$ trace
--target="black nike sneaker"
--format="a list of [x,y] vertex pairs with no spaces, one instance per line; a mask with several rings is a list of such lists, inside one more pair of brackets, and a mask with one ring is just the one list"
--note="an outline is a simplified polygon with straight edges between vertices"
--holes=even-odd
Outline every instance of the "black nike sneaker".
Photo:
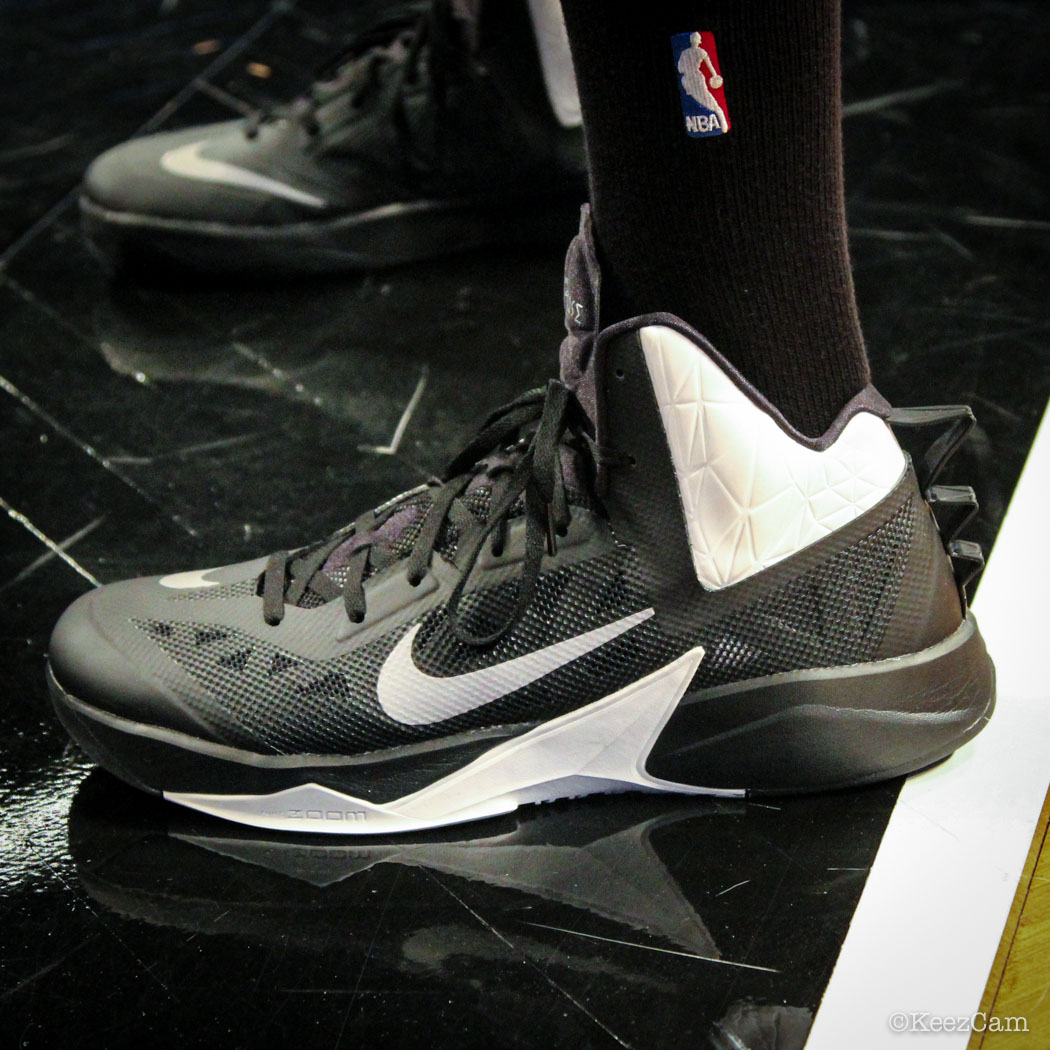
[[424,14],[382,26],[361,38],[307,96],[273,114],[151,135],[124,143],[96,158],[86,173],[79,205],[86,234],[117,261],[147,255],[209,271],[286,274],[389,265],[495,242],[533,242],[555,238],[564,244],[586,192],[586,162],[581,128],[561,125],[548,97],[533,27],[524,2],[492,4],[477,21],[445,0],[434,0]]
[[[439,481],[397,497],[320,543],[244,564],[108,585],[81,598],[62,616],[51,641],[49,678],[59,716],[75,739],[107,769],[138,786],[205,812],[275,829],[382,833],[431,827],[510,811],[523,803],[626,789],[742,795],[845,787],[908,773],[949,755],[984,726],[994,703],[994,670],[964,599],[965,569],[980,553],[953,535],[973,504],[971,490],[933,484],[972,417],[965,408],[893,411],[871,387],[857,395],[820,439],[804,438],[697,333],[671,314],[643,316],[600,330],[596,313],[598,274],[587,211],[568,258],[562,377],[495,412]],[[915,470],[887,422],[945,428]]]

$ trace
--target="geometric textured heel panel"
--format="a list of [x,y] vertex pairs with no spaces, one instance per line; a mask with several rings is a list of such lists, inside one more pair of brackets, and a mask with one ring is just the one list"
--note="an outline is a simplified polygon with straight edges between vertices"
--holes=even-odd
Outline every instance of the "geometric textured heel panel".
[[867,411],[857,412],[827,449],[817,450],[797,442],[743,392],[699,346],[680,332],[660,324],[641,328],[639,335],[674,466],[697,578],[706,589],[715,590],[734,584],[794,554],[859,517],[893,491],[905,469],[906,459],[885,421]]

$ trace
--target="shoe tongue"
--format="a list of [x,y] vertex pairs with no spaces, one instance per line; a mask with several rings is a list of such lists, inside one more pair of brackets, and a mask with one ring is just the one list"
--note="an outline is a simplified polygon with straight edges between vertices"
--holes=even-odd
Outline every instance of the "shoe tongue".
[[[422,486],[403,494],[378,509],[379,513],[388,512],[381,525],[351,535],[330,553],[321,569],[330,576],[345,568],[356,551],[365,543],[381,552],[381,559],[398,559],[408,556],[418,536],[424,520],[433,502],[431,491]],[[485,458],[486,468],[478,473],[456,501],[469,510],[476,520],[483,524],[488,521],[491,496],[497,480],[486,471],[502,469],[504,477],[507,467],[513,468],[520,458],[521,452],[497,451]],[[588,469],[579,461],[583,454],[563,445],[560,450],[562,471],[569,505],[588,508],[592,505],[587,490]],[[447,522],[438,538],[434,551],[449,560],[454,557],[459,541],[459,527]],[[517,517],[525,512],[523,496],[510,511],[510,517]]]
[[589,420],[596,439],[600,440],[597,431],[597,399],[593,349],[598,330],[601,276],[595,245],[590,207],[585,203],[581,209],[580,229],[570,244],[566,259],[563,290],[566,334],[560,349],[560,378],[575,394]]
[[377,544],[391,552],[407,555],[432,502],[430,494],[422,489],[406,493],[396,499],[393,511],[380,526],[371,531],[363,530],[348,537],[346,541],[333,550],[322,567],[322,571],[331,574],[345,567],[354,553],[363,545]]

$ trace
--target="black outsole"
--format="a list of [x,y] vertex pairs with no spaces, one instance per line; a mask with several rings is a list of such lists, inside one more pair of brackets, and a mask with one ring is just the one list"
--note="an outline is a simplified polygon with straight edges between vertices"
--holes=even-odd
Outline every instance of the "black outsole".
[[571,194],[515,200],[422,201],[394,204],[360,213],[319,221],[256,226],[166,218],[109,209],[81,194],[80,201],[81,226],[87,236],[118,269],[145,262],[191,271],[231,275],[284,276],[340,272],[394,266],[491,245],[564,245],[577,226],[580,200]]
[[[804,794],[855,787],[911,773],[937,763],[975,736],[991,717],[995,702],[994,669],[972,617],[968,617],[952,637],[921,653],[870,664],[785,674],[685,696],[653,747],[645,766],[649,775],[682,785],[745,790],[750,797]],[[88,705],[67,693],[48,667],[48,682],[57,715],[73,739],[104,768],[137,788],[154,793],[269,794],[312,782],[375,803],[392,801],[423,788],[532,726],[508,726],[356,757],[260,755],[200,740],[179,732],[134,722]]]

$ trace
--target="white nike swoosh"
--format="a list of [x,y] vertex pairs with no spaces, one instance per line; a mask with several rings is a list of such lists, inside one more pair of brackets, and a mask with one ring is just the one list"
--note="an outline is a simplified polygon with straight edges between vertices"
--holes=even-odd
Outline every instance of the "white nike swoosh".
[[461,715],[516,691],[608,642],[651,617],[655,611],[651,608],[542,649],[493,666],[451,677],[435,677],[418,670],[412,656],[413,643],[419,628],[418,624],[403,636],[388,656],[378,676],[377,691],[380,706],[393,719],[406,725],[426,725]]
[[160,585],[173,589],[200,589],[210,587],[219,586],[219,582],[205,579],[206,574],[215,570],[209,569],[189,571],[167,575],[159,580]]
[[201,141],[167,150],[160,158],[160,167],[172,174],[194,180],[241,187],[285,198],[311,207],[320,208],[325,206],[325,200],[264,175],[223,161],[201,157],[200,152],[205,143]]

